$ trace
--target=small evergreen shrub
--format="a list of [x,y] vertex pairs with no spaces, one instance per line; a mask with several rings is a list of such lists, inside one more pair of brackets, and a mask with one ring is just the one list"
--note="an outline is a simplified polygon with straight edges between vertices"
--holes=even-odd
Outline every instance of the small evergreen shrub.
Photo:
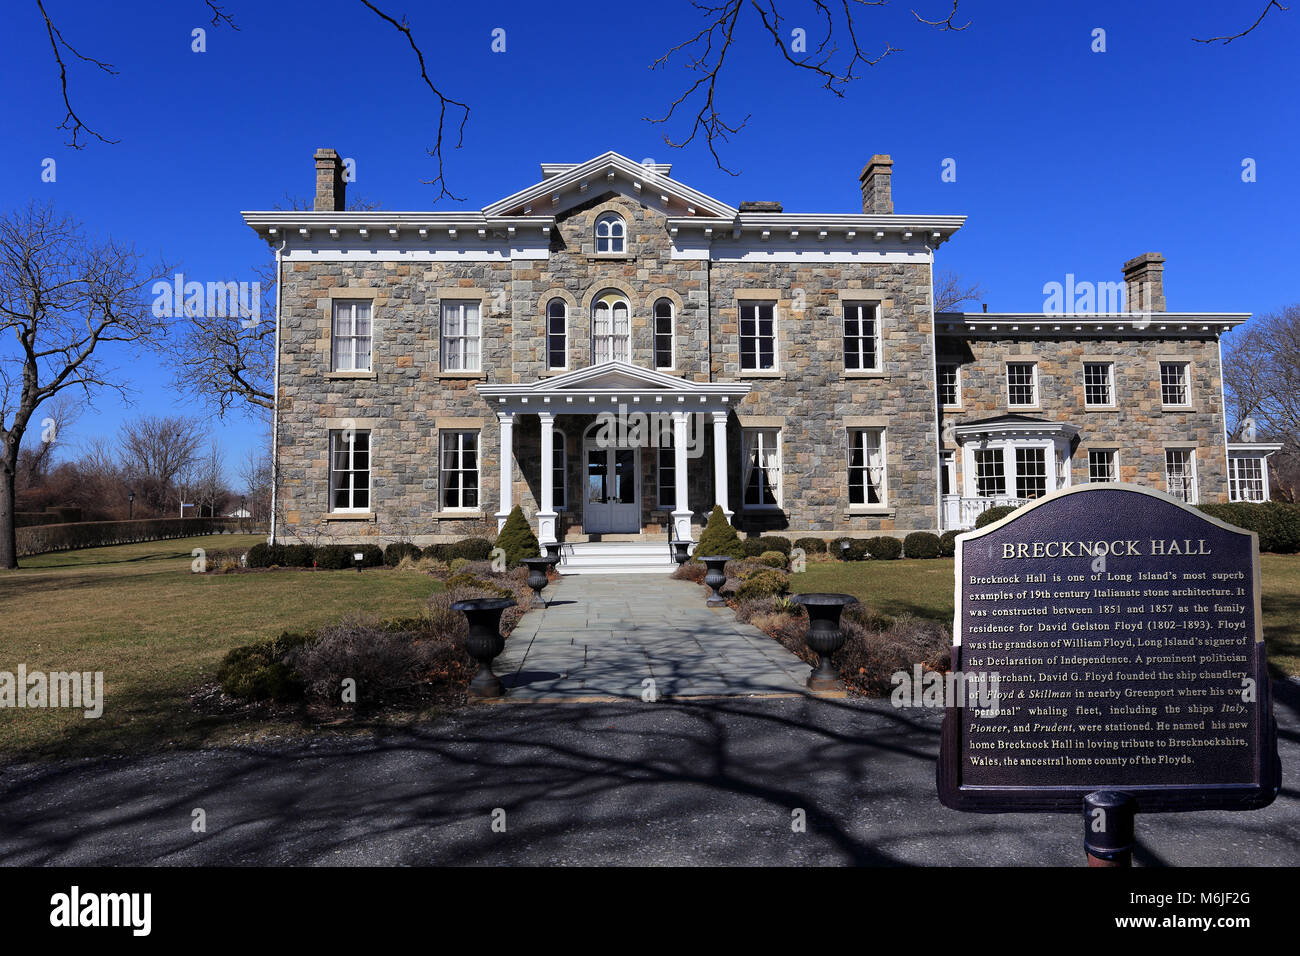
[[772,535],[764,535],[759,540],[763,546],[764,550],[769,551],[773,550],[778,551],[788,557],[793,547],[792,542],[787,537]]
[[764,552],[758,556],[757,560],[763,564],[776,569],[785,569],[788,563],[786,556],[780,551],[773,550]]
[[392,542],[384,549],[383,558],[384,564],[390,567],[395,567],[400,564],[403,558],[407,557],[418,559],[422,553],[419,547],[409,542]]
[[258,543],[249,549],[247,560],[247,568],[266,568],[276,566],[284,566],[285,546],[281,545],[269,545],[265,543]]
[[772,569],[765,569],[750,574],[743,578],[733,594],[736,602],[744,602],[767,597],[774,597],[787,594],[790,588],[789,577],[785,573]]
[[303,544],[284,545],[279,563],[283,567],[311,567],[315,556],[315,550],[311,545]]
[[740,558],[745,557],[744,547],[735,529],[728,521],[720,506],[715,505],[711,513],[707,524],[693,553],[697,557],[725,555],[732,558]]
[[[523,514],[521,506],[516,505],[510,513],[496,539],[495,547],[501,548],[505,553],[507,566],[512,568],[518,565],[523,558],[539,556],[539,542]],[[459,553],[454,557],[463,557],[473,560],[478,560],[465,553]]]
[[940,554],[944,557],[950,557],[955,556],[956,538],[959,533],[958,531],[950,530],[940,536]]
[[865,549],[873,559],[892,560],[900,558],[903,550],[903,545],[897,538],[890,536],[877,536],[865,540]]
[[234,648],[226,654],[216,672],[217,680],[225,694],[245,700],[292,700],[302,695],[303,687],[287,661],[289,653],[313,640],[312,635],[284,632],[277,639]]
[[453,543],[448,550],[448,556],[442,560],[448,561],[459,556],[470,561],[487,561],[494,546],[492,542],[485,538],[479,537],[469,537]]
[[904,552],[908,558],[928,559],[940,557],[940,537],[930,532],[920,531],[909,533],[903,540],[903,546]]
[[809,537],[803,537],[798,539],[794,542],[794,546],[803,550],[808,555],[828,553],[827,543],[823,538]]
[[764,544],[761,538],[746,538],[741,540],[743,555],[746,557],[758,558],[767,549]]
[[975,525],[976,529],[982,528],[1011,514],[1017,509],[1013,506],[996,506],[988,509],[983,512],[976,518]]

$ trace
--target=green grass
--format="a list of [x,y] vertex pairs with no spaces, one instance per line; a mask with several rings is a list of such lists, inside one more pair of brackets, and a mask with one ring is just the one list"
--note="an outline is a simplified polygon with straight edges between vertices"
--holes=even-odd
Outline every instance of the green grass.
[[[892,617],[907,613],[952,624],[954,605],[954,561],[949,559],[858,562],[810,562],[805,573],[792,575],[792,589],[798,592],[836,592],[853,594],[870,608]],[[1271,666],[1275,675],[1300,675],[1300,555],[1261,555],[1263,629]]]
[[265,538],[252,535],[218,535],[48,554],[21,559],[20,570],[0,573],[0,670],[14,671],[21,662],[31,671],[84,670],[104,672],[104,715],[86,720],[80,712],[63,709],[6,710],[0,718],[0,754],[19,755],[86,753],[211,743],[228,730],[222,722],[196,713],[188,696],[212,676],[223,655],[232,647],[272,637],[285,630],[307,630],[356,611],[391,617],[415,615],[440,584],[423,574],[378,569],[311,572],[294,570],[202,575],[191,573],[192,548],[219,550],[247,547]]

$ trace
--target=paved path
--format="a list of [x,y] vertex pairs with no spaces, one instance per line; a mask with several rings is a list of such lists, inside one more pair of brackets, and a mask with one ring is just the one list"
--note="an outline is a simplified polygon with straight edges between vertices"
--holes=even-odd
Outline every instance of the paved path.
[[518,701],[616,699],[641,699],[650,679],[657,699],[709,696],[803,694],[810,667],[752,625],[739,623],[730,608],[707,608],[704,588],[663,575],[576,575],[563,577],[544,592],[550,606],[528,612],[517,625],[495,667],[509,689],[509,697]]
[[[1077,814],[963,814],[943,808],[934,793],[939,713],[922,709],[894,710],[886,702],[798,697],[643,703],[483,705],[371,740],[338,740],[0,767],[0,864],[549,864],[706,865],[713,864],[1082,865]],[[1283,793],[1261,812],[1153,814],[1139,818],[1139,865],[1300,865],[1300,685],[1285,682],[1276,699],[1284,770]],[[206,810],[207,833],[191,832],[193,809]],[[493,809],[506,810],[506,832],[492,832]],[[807,832],[791,830],[795,809],[806,811]]]

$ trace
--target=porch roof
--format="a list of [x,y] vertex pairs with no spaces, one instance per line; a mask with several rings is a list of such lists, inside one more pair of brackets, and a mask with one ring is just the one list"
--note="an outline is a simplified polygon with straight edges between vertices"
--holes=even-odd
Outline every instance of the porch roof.
[[964,444],[967,440],[1014,436],[1024,437],[1037,436],[1048,436],[1070,440],[1079,433],[1079,427],[1072,424],[1057,422],[1016,414],[1007,414],[956,425],[953,429],[954,436],[959,444]]
[[725,411],[737,404],[749,393],[751,385],[743,383],[703,383],[621,362],[611,361],[526,383],[476,385],[477,391],[499,412],[524,412],[562,414],[591,414],[609,410],[620,405],[636,406],[639,411],[659,411],[716,412]]

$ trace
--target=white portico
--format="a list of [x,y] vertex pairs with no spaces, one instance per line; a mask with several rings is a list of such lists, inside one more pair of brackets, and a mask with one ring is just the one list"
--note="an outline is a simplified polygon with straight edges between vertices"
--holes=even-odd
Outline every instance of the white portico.
[[[529,383],[477,385],[477,390],[497,414],[501,449],[513,449],[516,416],[537,414],[541,430],[537,524],[539,542],[556,542],[559,516],[555,504],[555,431],[557,416],[594,416],[594,423],[585,430],[579,448],[582,457],[584,526],[590,531],[641,531],[642,498],[640,456],[647,449],[670,450],[675,492],[672,511],[673,538],[690,540],[692,511],[688,503],[688,470],[694,437],[712,429],[714,501],[730,516],[728,493],[727,419],[730,411],[749,393],[750,385],[738,383],[703,383],[613,360]],[[513,508],[512,453],[502,453],[498,529]],[[700,416],[697,429],[691,429],[691,416]]]

